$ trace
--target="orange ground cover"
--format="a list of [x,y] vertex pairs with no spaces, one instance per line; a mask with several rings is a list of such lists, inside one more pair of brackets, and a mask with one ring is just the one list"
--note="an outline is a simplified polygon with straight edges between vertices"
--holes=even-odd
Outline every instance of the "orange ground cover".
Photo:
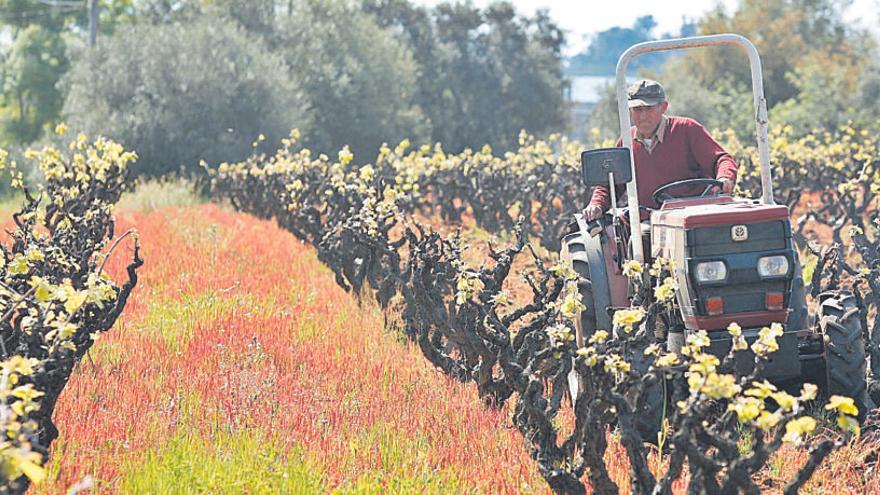
[[[116,327],[102,337],[71,378],[54,415],[62,438],[52,451],[51,471],[56,478],[35,493],[60,493],[89,473],[102,493],[116,492],[121,466],[135,464],[145,450],[160,447],[181,428],[195,428],[208,438],[216,429],[260,429],[275,433],[325,467],[328,487],[344,486],[364,473],[382,469],[379,449],[363,449],[353,456],[348,444],[371,428],[387,428],[403,438],[427,438],[417,461],[451,472],[471,490],[487,493],[540,492],[547,491],[518,434],[509,426],[508,412],[484,409],[471,386],[459,384],[430,368],[416,347],[401,343],[398,337],[383,331],[381,313],[369,304],[363,307],[335,284],[329,271],[318,262],[312,250],[272,224],[210,205],[192,209],[161,210],[147,215],[129,211],[119,216],[120,232],[131,225],[139,229],[145,263],[137,289]],[[186,300],[200,297],[219,300],[183,314],[189,321],[162,321],[153,314]],[[109,269],[120,280],[128,254],[116,252]],[[188,417],[180,410],[192,408],[191,400],[198,400],[198,417]],[[180,337],[169,345],[169,334]]]

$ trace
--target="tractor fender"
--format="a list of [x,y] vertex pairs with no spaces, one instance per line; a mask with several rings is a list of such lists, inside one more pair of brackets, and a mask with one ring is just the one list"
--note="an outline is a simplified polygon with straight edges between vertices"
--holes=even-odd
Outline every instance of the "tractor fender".
[[[609,229],[594,236],[591,235],[581,214],[575,214],[574,220],[567,225],[561,240],[560,260],[578,274],[578,290],[584,307],[579,318],[575,322],[577,346],[581,347],[586,345],[589,338],[598,329],[611,329],[611,317],[607,310],[611,303],[611,293],[606,262],[611,256],[602,249],[609,248],[608,238]],[[572,369],[568,376],[568,386],[572,405],[576,403],[580,386],[577,373]]]
[[596,328],[610,330],[612,320],[607,310],[612,305],[611,296],[611,290],[606,262],[606,254],[604,249],[608,247],[610,228],[595,236],[591,236],[588,231],[586,222],[580,213],[574,215],[574,222],[570,223],[567,232],[563,239],[563,256],[568,256],[571,263],[582,279],[591,285],[592,301],[581,301],[586,305],[592,303],[595,310]]
[[794,269],[791,285],[790,306],[792,310],[789,314],[786,324],[786,330],[804,330],[808,329],[812,326],[808,319],[809,315],[807,307],[806,294],[809,290],[805,285],[799,254],[797,249],[793,249],[794,257],[793,261]]

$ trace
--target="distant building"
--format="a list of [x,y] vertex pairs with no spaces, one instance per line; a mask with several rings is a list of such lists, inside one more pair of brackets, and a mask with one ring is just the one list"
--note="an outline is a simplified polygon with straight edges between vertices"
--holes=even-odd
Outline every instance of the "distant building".
[[597,103],[601,97],[602,89],[607,85],[612,85],[614,82],[614,75],[608,76],[570,76],[571,84],[570,101],[581,103]]
[[614,76],[570,76],[569,83],[565,89],[565,94],[569,107],[569,121],[571,125],[568,136],[573,139],[585,140],[588,130],[588,125],[590,116],[601,97],[603,88],[607,85],[613,84]]

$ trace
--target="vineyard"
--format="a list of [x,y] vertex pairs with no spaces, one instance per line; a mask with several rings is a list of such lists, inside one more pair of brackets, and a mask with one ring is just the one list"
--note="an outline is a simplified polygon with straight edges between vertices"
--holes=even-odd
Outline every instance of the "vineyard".
[[[489,147],[450,155],[439,146],[383,146],[372,164],[360,164],[346,147],[333,158],[300,147],[294,130],[275,154],[256,153],[241,163],[206,166],[197,188],[217,204],[203,204],[187,193],[167,207],[124,200],[162,195],[174,186],[148,184],[126,197],[128,166],[136,157],[113,142],[74,137],[67,147],[27,153],[45,174],[45,187],[28,192],[3,250],[3,416],[9,441],[1,444],[5,492],[57,493],[70,489],[133,493],[221,492],[242,493],[639,493],[878,492],[878,418],[871,408],[880,402],[879,376],[869,376],[869,388],[860,397],[821,396],[813,383],[782,390],[759,377],[778,346],[781,325],[768,326],[753,343],[745,340],[738,325],[728,327],[735,344],[723,360],[708,353],[706,333],[691,337],[678,355],[656,344],[655,330],[675,294],[668,261],[627,265],[634,293],[631,307],[615,311],[613,327],[595,333],[583,348],[574,343],[574,321],[582,307],[574,272],[559,260],[560,240],[588,194],[580,182],[579,153],[590,146],[553,135],[544,141],[522,133],[517,151],[498,155]],[[776,200],[789,206],[812,301],[828,290],[849,291],[866,334],[869,373],[880,373],[880,241],[878,143],[872,135],[849,127],[796,139],[788,127],[771,134]],[[732,132],[718,134],[740,165],[739,196],[758,190],[757,150],[737,142]],[[654,442],[644,443],[645,399],[660,387],[673,403]],[[737,352],[753,351],[755,368],[743,376],[732,371]],[[568,394],[573,375],[581,385],[574,401]],[[10,162],[15,185],[22,188],[20,175]]]

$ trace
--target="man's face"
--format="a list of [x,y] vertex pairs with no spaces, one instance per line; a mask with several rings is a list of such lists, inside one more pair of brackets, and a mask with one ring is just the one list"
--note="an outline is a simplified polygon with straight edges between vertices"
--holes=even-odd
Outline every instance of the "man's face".
[[658,126],[662,116],[668,107],[668,102],[663,102],[657,105],[637,107],[630,109],[631,120],[636,127],[639,135],[643,137],[650,137]]

